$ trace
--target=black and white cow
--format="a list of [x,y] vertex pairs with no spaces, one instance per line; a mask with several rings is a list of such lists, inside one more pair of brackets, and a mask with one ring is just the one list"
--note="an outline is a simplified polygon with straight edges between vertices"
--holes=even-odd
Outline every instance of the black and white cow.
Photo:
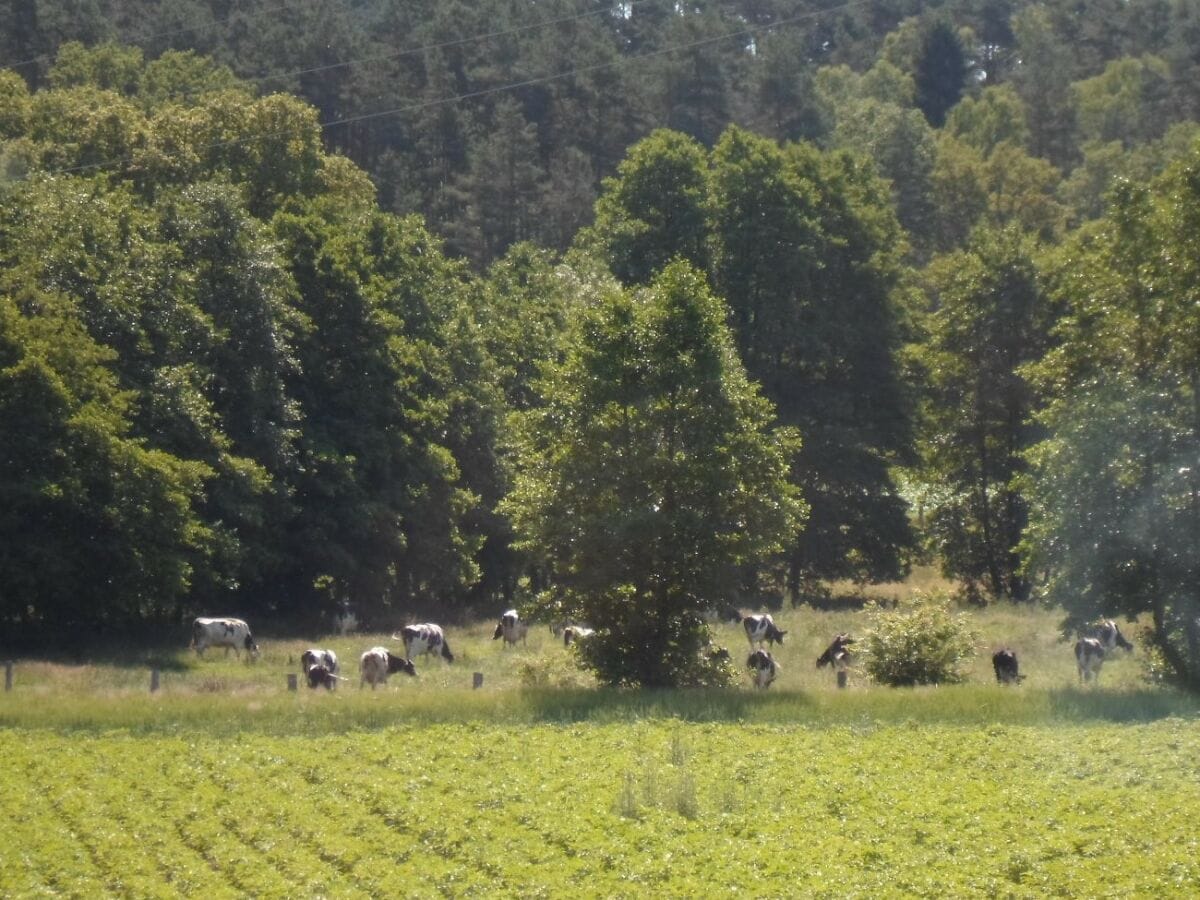
[[1080,681],[1084,683],[1090,681],[1098,682],[1099,674],[1105,658],[1106,652],[1103,644],[1098,638],[1085,637],[1077,640],[1074,649]]
[[1015,652],[1006,647],[995,652],[992,657],[993,667],[996,679],[999,684],[1014,684],[1024,680],[1025,676],[1019,673],[1019,667],[1018,658]]
[[200,617],[193,620],[191,645],[196,651],[198,656],[203,656],[204,650],[211,646],[226,647],[226,656],[231,647],[235,653],[240,659],[240,650],[245,649],[252,660],[258,658],[260,652],[247,623],[243,620],[235,618],[212,618]]
[[748,615],[741,620],[749,642],[752,648],[756,643],[760,648],[765,642],[773,645],[777,643],[782,644],[787,631],[777,628],[772,618],[768,613],[759,615]]
[[818,669],[827,665],[839,672],[846,671],[852,663],[852,655],[847,647],[856,641],[847,633],[841,633],[836,635],[833,641],[816,660],[816,665]]
[[763,689],[767,688],[775,679],[781,668],[769,652],[758,648],[747,657],[747,667],[751,670],[754,686]]
[[1105,619],[1096,624],[1089,636],[1099,640],[1107,653],[1119,648],[1132,652],[1135,647],[1125,638],[1116,622],[1110,619]]
[[375,647],[363,653],[360,659],[360,690],[364,683],[370,683],[374,691],[379,683],[386,684],[389,675],[399,672],[404,672],[410,676],[416,676],[415,666],[410,660],[393,655],[385,647]]
[[392,635],[393,640],[401,640],[405,648],[405,656],[411,660],[422,654],[439,655],[449,663],[453,663],[454,657],[445,638],[443,630],[439,625],[430,623],[405,626],[401,631]]
[[501,616],[493,636],[493,640],[504,638],[503,647],[514,645],[519,641],[525,643],[528,628],[528,624],[520,620],[518,613],[515,609],[510,609]]
[[310,648],[302,653],[300,657],[300,665],[310,688],[324,687],[328,689],[335,689],[340,678],[340,669],[338,660],[334,651],[326,649]]
[[569,646],[573,643],[583,640],[591,636],[595,633],[594,629],[584,626],[571,625],[564,628],[562,632],[564,646]]

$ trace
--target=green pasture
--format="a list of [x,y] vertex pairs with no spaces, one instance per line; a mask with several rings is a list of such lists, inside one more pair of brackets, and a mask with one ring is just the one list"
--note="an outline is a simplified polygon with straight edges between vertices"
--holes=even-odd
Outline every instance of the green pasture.
[[[855,673],[844,691],[813,662],[833,633],[865,629],[864,613],[783,610],[782,675],[769,690],[639,691],[600,690],[573,667],[571,653],[543,626],[532,628],[527,644],[510,650],[491,640],[491,622],[447,630],[457,661],[418,660],[419,677],[395,676],[378,691],[358,688],[357,656],[370,646],[392,644],[387,633],[283,640],[262,633],[263,658],[252,664],[212,650],[201,660],[172,634],[153,647],[106,646],[85,657],[16,658],[13,690],[0,695],[0,814],[8,825],[0,847],[0,894],[6,897],[352,897],[396,893],[406,896],[615,897],[1198,896],[1200,887],[1200,700],[1148,682],[1141,651],[1107,663],[1099,686],[1078,686],[1070,644],[1058,637],[1056,612],[997,606],[974,612],[980,648],[967,684],[913,689],[881,688]],[[335,648],[348,678],[338,691],[287,690],[286,679],[309,644]],[[1016,648],[1029,679],[1016,688],[995,685],[989,655],[1000,644]],[[747,642],[737,626],[715,626],[717,640],[743,659]],[[148,692],[150,667],[161,670],[160,690]]]

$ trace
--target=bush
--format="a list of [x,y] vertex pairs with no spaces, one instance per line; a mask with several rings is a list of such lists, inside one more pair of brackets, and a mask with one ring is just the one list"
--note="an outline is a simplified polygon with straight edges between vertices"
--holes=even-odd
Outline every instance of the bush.
[[865,667],[872,680],[891,686],[956,683],[966,680],[960,667],[975,655],[978,635],[970,626],[968,614],[954,611],[950,598],[942,594],[917,594],[909,603],[893,609],[876,607],[869,612],[870,628],[864,640]]

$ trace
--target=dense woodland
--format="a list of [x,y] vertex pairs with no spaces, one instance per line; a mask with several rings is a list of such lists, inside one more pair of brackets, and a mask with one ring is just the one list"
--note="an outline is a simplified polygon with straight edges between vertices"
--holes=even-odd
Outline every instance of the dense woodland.
[[508,607],[608,621],[588,660],[608,682],[704,683],[702,610],[717,603],[767,608],[819,599],[833,580],[876,582],[900,577],[915,559],[936,559],[972,600],[1050,601],[1066,607],[1071,628],[1102,614],[1148,614],[1162,676],[1200,684],[1200,0],[1063,3],[588,3],[261,3],[5,0],[0,38],[0,616],[5,634],[176,623],[195,613],[242,613],[281,623],[313,621],[349,602],[369,621],[480,614]]

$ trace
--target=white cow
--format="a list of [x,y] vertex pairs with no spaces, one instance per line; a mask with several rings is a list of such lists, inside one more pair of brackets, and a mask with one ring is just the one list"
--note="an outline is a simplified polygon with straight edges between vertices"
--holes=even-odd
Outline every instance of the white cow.
[[742,623],[749,642],[752,648],[757,643],[760,648],[763,643],[783,643],[783,639],[787,632],[778,628],[769,614],[744,616]]
[[393,655],[385,647],[375,647],[363,653],[360,659],[360,690],[364,683],[370,683],[374,691],[379,683],[386,684],[389,675],[402,671],[411,676],[416,676],[415,667],[410,660]]
[[596,632],[591,627],[573,625],[564,627],[562,635],[565,647],[590,637]]
[[455,661],[446,641],[443,630],[439,625],[431,623],[405,626],[401,631],[393,634],[391,639],[402,641],[405,648],[405,656],[411,660],[422,654],[439,655],[449,663]]
[[501,616],[493,636],[493,640],[503,638],[505,647],[513,645],[518,641],[525,643],[528,628],[528,624],[520,620],[518,613],[515,609],[510,609]]
[[256,659],[260,654],[259,648],[253,638],[248,624],[243,620],[235,618],[211,618],[201,617],[195,619],[192,626],[192,640],[190,646],[196,650],[198,656],[202,657],[205,650],[210,646],[225,647],[227,656],[229,648],[233,649],[239,659],[242,648],[247,651],[251,659]]
[[314,689],[320,686],[324,686],[328,689],[335,689],[340,677],[340,671],[338,659],[334,651],[326,649],[311,648],[302,653],[300,659],[301,668],[304,673],[310,687]]
[[1104,645],[1098,638],[1081,638],[1076,643],[1074,649],[1080,681],[1084,683],[1089,681],[1098,682],[1098,677],[1106,655]]
[[751,671],[755,687],[765,689],[774,681],[781,668],[769,652],[759,649],[751,653],[747,660],[747,666]]

